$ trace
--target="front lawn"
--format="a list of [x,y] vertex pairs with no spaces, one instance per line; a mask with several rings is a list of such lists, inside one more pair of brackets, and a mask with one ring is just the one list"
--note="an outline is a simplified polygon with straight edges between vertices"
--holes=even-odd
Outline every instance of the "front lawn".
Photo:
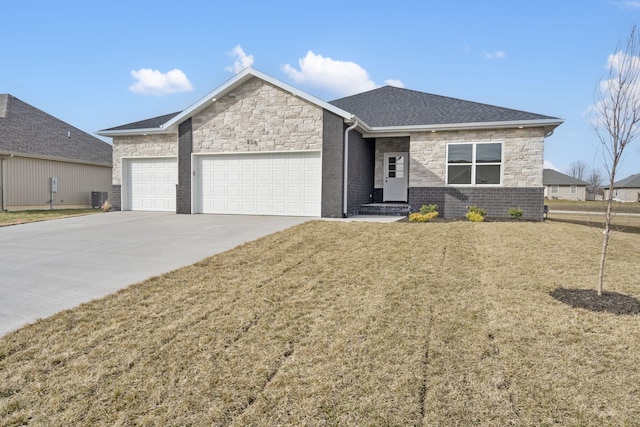
[[38,210],[16,211],[0,211],[0,226],[15,225],[32,222],[56,219],[72,216],[92,214],[101,212],[100,210],[92,209],[55,209],[53,210]]
[[[559,288],[594,289],[602,235],[588,227],[558,222],[465,222],[372,224],[313,221],[261,239],[44,320],[0,338],[0,425],[354,425],[494,426],[511,425],[640,425],[640,314],[619,315],[571,307],[549,294]],[[606,289],[640,299],[640,238],[636,234],[615,233],[611,241]]]

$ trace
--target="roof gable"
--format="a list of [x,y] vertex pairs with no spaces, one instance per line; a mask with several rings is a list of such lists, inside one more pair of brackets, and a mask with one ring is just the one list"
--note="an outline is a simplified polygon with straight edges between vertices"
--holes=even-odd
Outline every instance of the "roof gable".
[[552,169],[543,169],[543,185],[572,185],[585,186],[589,184],[584,181],[578,179],[562,173]]
[[614,184],[614,188],[640,188],[640,173],[629,176],[615,183]]
[[112,165],[112,146],[105,142],[28,104],[9,94],[2,94],[0,98],[0,113],[0,153],[9,154],[19,154],[56,159],[60,159],[107,165]]
[[[181,112],[129,124],[113,128],[103,130],[98,132],[99,135],[112,136],[131,134],[138,134],[144,131],[148,133],[160,133],[175,132],[178,125],[189,118],[194,116],[238,87],[242,85],[251,79],[258,78],[280,89],[329,111],[348,120],[352,120],[352,115],[346,111],[286,84],[254,69],[250,68],[246,68],[222,85]],[[164,117],[169,117],[162,123],[157,123]],[[145,128],[140,126],[155,125]]]

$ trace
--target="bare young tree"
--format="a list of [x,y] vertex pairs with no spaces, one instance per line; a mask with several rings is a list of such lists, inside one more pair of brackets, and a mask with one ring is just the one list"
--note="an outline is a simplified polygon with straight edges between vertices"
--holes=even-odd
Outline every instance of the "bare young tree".
[[611,229],[613,189],[617,171],[623,156],[625,148],[635,140],[640,129],[640,35],[634,23],[629,37],[624,45],[618,44],[615,53],[609,56],[608,63],[608,74],[606,79],[600,82],[596,91],[593,121],[593,126],[603,149],[604,164],[608,177],[606,199],[605,224],[599,269],[599,275],[597,291],[598,295],[602,295],[605,264]]
[[593,168],[587,177],[586,182],[588,183],[587,188],[587,192],[594,195],[599,194],[603,184],[603,178],[601,170]]
[[573,161],[569,166],[569,175],[575,178],[580,180],[585,181],[588,165],[583,161]]

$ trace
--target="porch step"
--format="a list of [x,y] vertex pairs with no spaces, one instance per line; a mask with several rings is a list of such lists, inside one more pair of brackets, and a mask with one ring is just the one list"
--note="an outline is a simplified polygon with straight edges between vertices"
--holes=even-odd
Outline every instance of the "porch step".
[[410,209],[409,204],[405,203],[373,203],[369,204],[362,204],[359,210],[359,215],[376,215],[399,216],[408,216]]

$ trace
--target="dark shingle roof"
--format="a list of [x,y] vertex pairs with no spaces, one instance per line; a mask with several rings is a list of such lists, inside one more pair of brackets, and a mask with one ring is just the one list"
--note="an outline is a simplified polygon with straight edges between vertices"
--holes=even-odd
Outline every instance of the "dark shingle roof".
[[112,149],[111,145],[76,128],[32,106],[9,94],[0,94],[0,152],[32,155],[110,165],[112,164]]
[[543,169],[543,185],[577,185],[584,186],[588,185],[588,183],[578,179],[562,173],[552,169]]
[[640,173],[638,173],[630,176],[614,183],[614,188],[640,188]]
[[167,122],[180,113],[181,112],[172,113],[163,115],[123,125],[103,130],[104,131],[132,130],[141,129],[150,129],[159,128],[163,124]]
[[508,122],[513,121],[544,120],[560,120],[553,117],[452,98],[390,86],[386,86],[370,91],[331,101],[331,104],[354,114],[372,127],[435,125],[464,123]]

